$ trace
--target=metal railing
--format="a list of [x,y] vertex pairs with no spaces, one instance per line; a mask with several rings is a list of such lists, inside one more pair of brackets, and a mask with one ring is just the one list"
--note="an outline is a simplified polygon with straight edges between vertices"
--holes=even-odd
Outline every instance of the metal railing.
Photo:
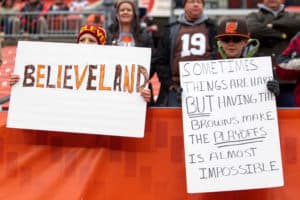
[[89,22],[100,24],[106,27],[105,20],[110,14],[104,11],[85,11],[75,12],[65,11],[53,12],[55,11],[47,12],[29,12],[7,13],[0,13],[0,31],[5,39],[11,38],[16,39],[27,37],[43,39],[41,38],[56,38],[60,37],[67,38],[75,38],[80,28],[84,23]]
[[[81,25],[87,22],[97,23],[102,24],[106,29],[112,21],[111,11],[107,9],[102,9],[97,11],[65,11],[37,12],[28,12],[6,13],[4,12],[0,14],[0,21],[3,21],[0,24],[0,32],[4,32],[4,38],[16,38],[16,39],[24,37],[39,38],[51,38],[56,37],[72,38],[76,37],[76,35]],[[223,16],[237,16],[242,17],[255,10],[256,9],[206,9],[205,12],[208,15],[213,18],[219,18]],[[181,9],[173,9],[173,16],[168,12],[163,18],[169,18],[174,19],[184,11]]]

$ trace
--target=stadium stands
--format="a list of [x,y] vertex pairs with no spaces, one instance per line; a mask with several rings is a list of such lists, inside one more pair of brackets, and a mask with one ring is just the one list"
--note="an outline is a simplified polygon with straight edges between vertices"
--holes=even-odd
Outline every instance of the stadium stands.
[[[28,37],[28,39],[33,39],[42,40],[45,38],[49,38],[45,41],[62,41],[57,39],[54,37],[63,38],[62,42],[63,41],[75,41],[74,39],[76,36],[78,26],[72,22],[72,14],[69,19],[71,21],[67,27],[67,31],[63,28],[61,28],[63,20],[60,18],[55,18],[55,20],[49,21],[48,19],[48,29],[46,33],[42,35],[34,35],[37,37]],[[0,68],[0,98],[9,94],[10,92],[10,88],[8,82],[8,78],[9,74],[13,71],[14,62],[16,51],[16,46],[4,46],[2,50],[3,54],[3,64]],[[278,106],[288,107],[293,106],[293,91],[294,83],[286,83],[281,85],[281,94],[278,99]],[[243,16],[253,10],[250,9],[235,9],[231,10],[225,9],[211,9],[207,10],[207,15],[218,17],[226,15]],[[102,24],[105,18],[105,13],[100,13],[100,15],[98,10],[97,12],[86,14],[86,22],[93,22],[98,21]],[[160,85],[157,76],[154,76],[151,81],[154,91],[154,98],[158,98],[157,97]],[[55,0],[41,0],[45,5],[45,13],[49,7]],[[294,12],[300,12],[300,6],[288,6],[287,10]],[[17,0],[16,3],[17,7],[21,9],[26,1],[22,0]],[[7,37],[5,34],[5,38],[17,38],[16,41],[21,38],[25,38],[20,35],[13,35]],[[88,0],[90,5],[98,0]],[[69,4],[72,0],[64,0],[65,4]]]

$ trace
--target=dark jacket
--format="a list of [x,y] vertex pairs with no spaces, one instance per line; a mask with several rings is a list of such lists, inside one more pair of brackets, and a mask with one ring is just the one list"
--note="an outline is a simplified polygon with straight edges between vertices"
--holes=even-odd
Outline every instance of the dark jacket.
[[[44,4],[38,1],[34,2],[36,3],[26,3],[22,9],[21,8],[21,12],[39,12],[43,11],[44,7]],[[38,16],[37,14],[36,16]]]
[[30,33],[35,33],[37,32],[38,20],[42,15],[42,12],[44,8],[44,4],[39,1],[35,1],[37,2],[31,3],[27,2],[21,10],[21,12],[36,12],[35,14],[29,15],[27,14],[26,16],[25,14],[21,16],[21,22],[23,30]]
[[[171,64],[174,57],[176,41],[177,35],[180,29],[181,24],[185,24],[182,22],[183,14],[177,21],[166,26],[163,34],[158,45],[157,51],[155,53],[152,59],[152,67],[151,74],[157,73],[161,84],[159,96],[156,102],[157,106],[166,106],[166,103],[169,91],[169,88],[172,84],[172,74],[171,70],[172,68]],[[209,33],[209,42],[212,49],[212,57],[215,57],[216,51],[216,41],[215,37],[217,32],[215,23],[211,20],[205,16],[201,16],[203,17],[199,19],[199,23],[205,23]]]
[[[290,40],[297,32],[300,28],[300,15],[298,14],[287,12],[284,9],[284,5],[282,4],[279,10],[275,12],[263,4],[258,4],[259,12],[253,12],[246,16],[247,23],[250,34],[251,32],[251,37],[259,40],[261,44],[259,50],[260,54],[267,56],[272,56],[274,57],[280,54],[287,46]],[[266,25],[271,24],[273,25]]]
[[281,80],[297,80],[294,92],[295,105],[299,107],[300,105],[300,32],[298,32],[298,33],[289,44],[287,48],[283,51],[281,55],[279,56],[277,61],[278,63],[276,67],[276,71],[278,76]]

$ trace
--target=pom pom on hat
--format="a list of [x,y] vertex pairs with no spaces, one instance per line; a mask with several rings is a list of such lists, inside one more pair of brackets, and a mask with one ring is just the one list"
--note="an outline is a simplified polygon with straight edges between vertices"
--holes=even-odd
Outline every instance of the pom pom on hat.
[[94,36],[96,39],[99,45],[105,45],[106,41],[106,33],[105,29],[98,25],[94,24],[87,24],[83,26],[80,29],[79,33],[77,37],[77,43],[79,42],[80,38],[83,34],[88,33]]

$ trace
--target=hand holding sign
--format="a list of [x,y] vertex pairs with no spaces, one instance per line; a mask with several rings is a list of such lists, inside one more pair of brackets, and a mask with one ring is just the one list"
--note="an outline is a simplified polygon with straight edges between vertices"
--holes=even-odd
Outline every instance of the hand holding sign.
[[266,85],[269,80],[273,80],[270,57],[258,57],[260,58],[237,59],[191,62],[180,62],[181,85],[183,89],[182,106],[184,129],[185,157],[186,166],[187,186],[189,193],[222,191],[283,186],[283,182],[276,108],[275,96],[267,90]]
[[80,133],[113,135],[137,137],[143,137],[145,120],[146,103],[140,95],[141,90],[143,90],[147,84],[150,64],[151,50],[146,48],[127,48],[112,46],[86,45],[55,43],[31,42],[19,42],[17,52],[15,74],[20,77],[20,82],[13,87],[7,126],[17,128],[27,128],[32,129],[62,131]]

